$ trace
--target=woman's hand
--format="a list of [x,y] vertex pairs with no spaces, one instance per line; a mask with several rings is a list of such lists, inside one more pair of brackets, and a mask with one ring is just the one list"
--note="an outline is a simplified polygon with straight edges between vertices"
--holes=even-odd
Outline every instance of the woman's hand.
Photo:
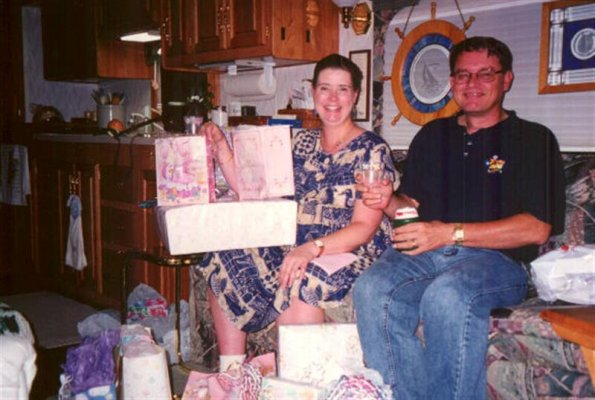
[[310,241],[292,249],[285,257],[281,265],[279,272],[279,280],[281,289],[291,287],[294,281],[303,279],[308,263],[315,258],[317,249]]
[[217,125],[212,122],[207,122],[201,126],[198,134],[205,135],[214,146],[218,146],[223,143],[221,141],[225,141],[225,137],[222,131]]
[[360,182],[358,178],[355,188],[357,191],[361,192],[363,202],[366,206],[375,210],[385,210],[390,203],[393,192],[393,184],[391,180],[385,179],[380,182],[369,185]]

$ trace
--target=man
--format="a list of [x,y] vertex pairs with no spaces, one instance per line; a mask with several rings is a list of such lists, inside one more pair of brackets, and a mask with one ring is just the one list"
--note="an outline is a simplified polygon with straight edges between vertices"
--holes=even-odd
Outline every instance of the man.
[[368,188],[359,184],[365,204],[393,217],[397,208],[413,205],[419,211],[420,221],[393,229],[394,248],[390,248],[355,282],[354,297],[358,327],[366,364],[382,373],[397,399],[482,399],[486,397],[485,358],[490,310],[519,304],[526,295],[528,277],[522,265],[536,257],[539,245],[563,230],[565,205],[561,161],[557,142],[551,131],[541,125],[520,119],[514,112],[503,108],[502,102],[513,81],[512,54],[504,43],[489,37],[471,37],[455,45],[450,54],[451,85],[455,100],[462,110],[458,115],[430,122],[419,131],[410,145],[402,182],[395,196],[389,183]]

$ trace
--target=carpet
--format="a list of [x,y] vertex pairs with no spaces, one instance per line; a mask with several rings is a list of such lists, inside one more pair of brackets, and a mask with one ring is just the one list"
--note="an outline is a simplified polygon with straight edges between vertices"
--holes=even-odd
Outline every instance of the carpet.
[[77,326],[78,322],[97,312],[95,308],[56,293],[48,292],[34,292],[0,297],[0,302],[5,303],[23,314],[29,322],[35,335],[37,345],[46,349],[50,349],[78,344],[81,340]]

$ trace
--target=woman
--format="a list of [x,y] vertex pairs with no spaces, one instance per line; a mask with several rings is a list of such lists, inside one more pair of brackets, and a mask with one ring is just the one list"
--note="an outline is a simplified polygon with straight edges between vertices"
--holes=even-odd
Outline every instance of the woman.
[[[382,138],[355,125],[351,118],[352,111],[361,90],[362,73],[352,61],[338,54],[332,54],[316,63],[312,83],[315,108],[322,122],[321,130],[304,130],[295,134],[293,141],[293,160],[296,191],[295,196],[298,206],[296,246],[289,246],[223,251],[206,255],[199,267],[209,286],[208,297],[213,317],[220,354],[220,370],[224,371],[232,362],[242,362],[245,357],[246,333],[261,330],[276,320],[278,324],[324,323],[324,308],[336,307],[347,294],[356,278],[390,243],[390,225],[379,211],[366,207],[356,195],[354,169],[360,161],[380,162],[384,167],[386,179],[396,180],[389,146]],[[235,172],[232,151],[219,128],[213,124],[205,124],[202,130],[211,140],[214,155],[231,187],[235,187]],[[351,252],[357,256],[357,260],[329,276],[325,271],[310,262],[317,256]],[[252,288],[245,291],[247,278]]]

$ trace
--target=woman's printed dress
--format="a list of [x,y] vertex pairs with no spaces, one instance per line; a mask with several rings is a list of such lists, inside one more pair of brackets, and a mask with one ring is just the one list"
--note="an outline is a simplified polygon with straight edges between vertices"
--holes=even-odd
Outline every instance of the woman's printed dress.
[[[308,266],[303,280],[284,290],[279,290],[278,271],[285,255],[290,250],[290,246],[243,249],[207,253],[198,267],[217,298],[219,304],[236,326],[247,332],[253,332],[263,329],[273,322],[288,305],[291,297],[297,296],[306,303],[323,308],[336,307],[349,291],[358,275],[373,262],[390,244],[390,222],[384,217],[381,226],[370,242],[354,250],[357,260],[329,276],[323,269],[311,263]],[[325,153],[321,148],[319,130],[304,130],[296,133],[293,142],[293,161],[296,192],[294,197],[298,204],[296,246],[321,237],[341,229],[350,223],[356,198],[354,171],[359,161],[383,161],[387,175],[394,181],[396,175],[389,147],[381,137],[372,132],[364,132],[335,154]]]

